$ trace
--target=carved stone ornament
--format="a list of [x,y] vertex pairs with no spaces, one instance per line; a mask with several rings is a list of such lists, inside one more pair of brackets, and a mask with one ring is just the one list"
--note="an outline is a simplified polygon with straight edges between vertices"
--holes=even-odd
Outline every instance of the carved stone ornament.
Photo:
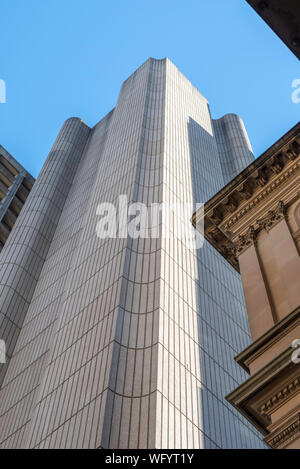
[[280,160],[278,156],[276,156],[273,158],[273,162],[270,167],[271,171],[275,174],[279,174],[282,170],[283,168],[283,164]]
[[281,200],[275,210],[272,210],[268,212],[267,216],[263,218],[256,221],[260,229],[263,229],[269,232],[271,228],[285,217],[286,213],[286,208],[283,202]]
[[276,433],[271,435],[265,438],[265,441],[273,448],[279,448],[277,449],[283,448],[288,444],[299,438],[300,432],[300,414],[298,414],[290,421],[289,425],[285,426],[281,431],[273,432]]

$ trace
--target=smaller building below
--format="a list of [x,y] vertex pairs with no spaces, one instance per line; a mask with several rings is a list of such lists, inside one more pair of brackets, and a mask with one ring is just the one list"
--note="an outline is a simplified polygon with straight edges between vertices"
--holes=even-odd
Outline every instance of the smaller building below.
[[31,190],[35,180],[4,148],[4,147],[0,145],[0,253],[4,245],[24,204]]

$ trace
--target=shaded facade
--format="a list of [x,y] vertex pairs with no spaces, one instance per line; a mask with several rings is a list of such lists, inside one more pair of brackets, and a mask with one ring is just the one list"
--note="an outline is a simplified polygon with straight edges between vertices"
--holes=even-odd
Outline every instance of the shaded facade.
[[4,245],[27,198],[34,183],[34,178],[8,153],[0,144],[0,253]]
[[[3,252],[0,267],[2,290],[0,305],[8,324],[12,324],[7,340],[11,342],[10,362],[0,392],[0,427],[1,447],[52,448],[259,448],[263,446],[256,430],[227,403],[223,396],[245,379],[246,373],[233,363],[233,357],[250,343],[240,276],[209,244],[197,251],[176,234],[175,224],[190,225],[190,217],[169,218],[162,214],[158,238],[134,239],[129,237],[101,239],[96,235],[98,205],[103,202],[117,205],[119,195],[127,195],[129,202],[194,204],[206,200],[220,189],[237,168],[247,165],[254,159],[240,118],[232,117],[234,125],[228,124],[222,136],[222,126],[212,122],[207,101],[168,59],[160,60],[148,59],[122,86],[116,107],[92,129],[76,117],[66,121],[51,151]],[[239,164],[231,163],[228,150],[235,142],[226,142],[231,134],[241,143],[232,156]],[[223,175],[219,151],[220,146],[226,154],[226,164],[230,169]],[[214,132],[214,125],[218,126],[218,139]]]

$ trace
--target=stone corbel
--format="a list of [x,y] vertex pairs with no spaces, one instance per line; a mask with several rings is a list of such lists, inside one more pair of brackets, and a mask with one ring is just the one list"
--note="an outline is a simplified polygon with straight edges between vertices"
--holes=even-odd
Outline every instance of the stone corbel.
[[234,213],[237,207],[237,202],[232,198],[234,197],[226,197],[228,198],[224,199],[224,206],[226,209],[228,213]]
[[275,449],[285,448],[287,445],[300,438],[300,413],[299,413],[287,422],[287,423],[277,430],[273,432],[264,439],[265,442]]
[[283,167],[283,163],[280,160],[278,156],[275,156],[271,165],[270,168],[274,174],[278,174],[282,171]]

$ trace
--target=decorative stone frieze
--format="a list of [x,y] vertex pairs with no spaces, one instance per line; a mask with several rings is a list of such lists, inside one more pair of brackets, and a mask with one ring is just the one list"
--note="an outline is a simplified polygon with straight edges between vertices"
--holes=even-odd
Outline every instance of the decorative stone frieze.
[[279,201],[278,205],[275,209],[268,212],[267,216],[261,219],[257,220],[257,224],[259,228],[259,230],[263,229],[269,232],[271,228],[279,222],[285,217],[286,213],[286,208],[283,201]]
[[242,235],[239,235],[238,239],[235,244],[235,250],[236,256],[238,256],[243,253],[246,249],[254,244],[257,238],[257,232],[251,224],[246,233]]

